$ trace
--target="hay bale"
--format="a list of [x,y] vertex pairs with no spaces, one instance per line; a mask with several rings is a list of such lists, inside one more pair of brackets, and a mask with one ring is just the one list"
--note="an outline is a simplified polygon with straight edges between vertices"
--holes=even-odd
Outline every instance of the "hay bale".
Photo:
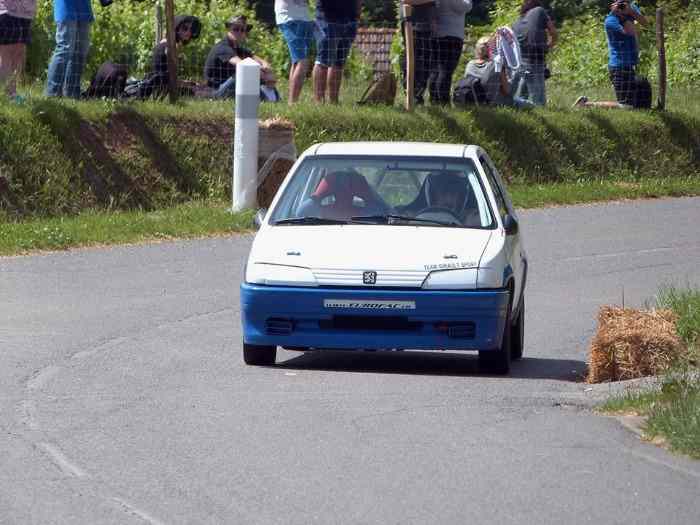
[[631,379],[659,374],[684,352],[683,344],[676,331],[677,316],[670,310],[640,310],[608,306],[604,306],[599,310],[597,332],[591,344],[589,359],[589,371],[587,382],[596,383]]

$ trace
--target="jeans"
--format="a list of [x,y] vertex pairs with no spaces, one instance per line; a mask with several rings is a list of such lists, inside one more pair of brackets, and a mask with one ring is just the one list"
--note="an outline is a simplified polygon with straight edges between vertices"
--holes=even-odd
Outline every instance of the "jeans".
[[90,45],[89,31],[91,22],[80,21],[57,22],[56,37],[56,46],[48,68],[46,95],[52,97],[63,96],[78,99],[80,95],[80,82]]
[[516,97],[520,98],[523,90],[526,86],[528,95],[528,100],[535,105],[544,106],[546,103],[545,80],[544,76],[545,64],[531,64],[523,63],[523,69],[518,88],[516,93]]
[[225,81],[217,88],[215,94],[214,92],[213,98],[217,99],[230,98],[235,98],[236,94],[235,85],[235,77],[230,77]]
[[453,74],[458,64],[462,52],[463,40],[455,37],[444,37],[434,39],[432,46],[433,57],[432,60],[432,69],[429,80],[431,103],[447,105],[450,103],[450,93]]

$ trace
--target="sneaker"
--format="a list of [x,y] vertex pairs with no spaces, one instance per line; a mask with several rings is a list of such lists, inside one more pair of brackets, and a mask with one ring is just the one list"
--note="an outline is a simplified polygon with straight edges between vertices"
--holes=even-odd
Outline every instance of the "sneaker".
[[585,105],[588,101],[588,97],[582,95],[578,97],[572,106],[572,108],[582,107],[586,106]]

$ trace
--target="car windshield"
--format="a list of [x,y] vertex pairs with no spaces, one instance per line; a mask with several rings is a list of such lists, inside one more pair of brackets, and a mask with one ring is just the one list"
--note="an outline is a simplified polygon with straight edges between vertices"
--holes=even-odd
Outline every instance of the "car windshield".
[[270,221],[272,225],[369,224],[443,226],[451,227],[492,228],[493,218],[484,193],[480,177],[473,162],[467,159],[393,157],[389,158],[340,156],[328,157],[309,157],[298,168],[272,213]]

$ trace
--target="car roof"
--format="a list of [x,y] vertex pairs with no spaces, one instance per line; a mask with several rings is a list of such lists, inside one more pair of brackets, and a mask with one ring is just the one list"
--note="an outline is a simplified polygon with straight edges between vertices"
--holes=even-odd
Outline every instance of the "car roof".
[[478,147],[473,145],[451,144],[419,142],[333,142],[313,145],[304,155],[327,156],[392,156],[445,157],[454,158],[471,157],[475,156]]

